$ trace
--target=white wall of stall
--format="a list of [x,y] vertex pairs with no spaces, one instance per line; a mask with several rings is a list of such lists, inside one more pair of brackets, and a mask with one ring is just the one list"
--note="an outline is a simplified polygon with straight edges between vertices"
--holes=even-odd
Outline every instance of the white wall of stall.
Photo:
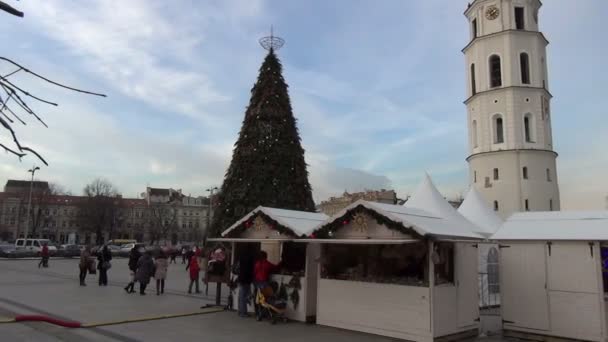
[[508,333],[512,331],[520,333],[536,334],[591,341],[603,341],[606,337],[606,312],[603,291],[601,264],[600,244],[583,241],[534,242],[530,241],[503,241],[500,253],[500,277],[504,328]]

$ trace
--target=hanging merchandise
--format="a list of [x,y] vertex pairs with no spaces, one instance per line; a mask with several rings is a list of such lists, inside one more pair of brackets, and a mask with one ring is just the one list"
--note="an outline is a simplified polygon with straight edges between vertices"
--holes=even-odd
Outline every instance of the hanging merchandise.
[[299,303],[299,290],[294,288],[290,296],[294,309],[295,310],[297,310]]
[[296,276],[293,276],[288,284],[288,287],[293,288],[299,290],[301,289],[301,284],[300,277]]
[[281,282],[278,293],[278,297],[279,301],[287,301],[288,299],[288,294],[286,286],[281,279]]

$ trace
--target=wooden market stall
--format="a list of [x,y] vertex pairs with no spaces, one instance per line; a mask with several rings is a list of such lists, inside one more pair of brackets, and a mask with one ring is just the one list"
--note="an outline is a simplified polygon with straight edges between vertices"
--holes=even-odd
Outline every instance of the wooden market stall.
[[466,220],[455,222],[429,213],[423,210],[359,200],[346,208],[315,229],[312,238],[298,241],[312,245],[317,244],[321,246],[321,257],[317,293],[317,324],[416,341],[431,341],[441,338],[458,338],[478,335],[477,272],[477,255],[476,242],[483,237],[474,232],[475,227]]
[[[324,214],[272,208],[259,206],[223,232],[221,238],[209,239],[209,241],[224,242],[230,242],[233,246],[233,260],[238,260],[240,252],[248,248],[267,252],[269,261],[275,264],[281,263],[281,270],[271,276],[271,281],[275,281],[280,286],[285,287],[288,295],[288,303],[286,315],[289,319],[300,321],[314,321],[316,314],[317,264],[320,249],[318,245],[296,244],[295,240],[309,235],[313,228],[329,218]],[[238,308],[238,287],[233,298],[233,308]],[[253,306],[249,306],[249,310],[253,312]]]
[[606,273],[608,250],[605,245],[608,240],[608,212],[530,212],[513,214],[491,238],[500,243],[500,288],[502,299],[503,330],[505,335],[523,338],[545,340],[555,337],[591,341],[604,341],[608,338],[606,316]]

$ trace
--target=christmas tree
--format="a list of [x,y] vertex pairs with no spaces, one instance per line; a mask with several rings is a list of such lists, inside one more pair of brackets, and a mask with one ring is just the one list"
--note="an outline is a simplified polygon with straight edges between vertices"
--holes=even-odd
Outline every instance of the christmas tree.
[[272,43],[272,39],[279,39],[271,36],[271,42],[268,46],[269,51],[260,69],[258,79],[251,91],[251,97],[233,153],[232,159],[216,202],[210,236],[216,236],[259,205],[270,207],[314,212],[315,208],[301,141],[293,114],[286,84],[282,74],[282,66],[275,53],[275,47]]

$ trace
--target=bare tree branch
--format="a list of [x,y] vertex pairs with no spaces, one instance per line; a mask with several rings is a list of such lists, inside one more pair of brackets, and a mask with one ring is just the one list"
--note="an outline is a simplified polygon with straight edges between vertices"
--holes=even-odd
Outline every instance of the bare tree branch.
[[17,63],[9,59],[4,57],[0,57],[0,59],[12,64],[17,67],[21,68],[24,72],[31,74],[34,76],[46,81],[47,82],[57,86],[77,92],[98,96],[105,97],[107,96],[104,94],[87,91],[75,88],[58,83],[42,76],[34,72],[33,72]]
[[[33,116],[48,129],[48,125],[36,113],[19,94],[19,93],[36,100],[49,105],[58,106],[58,104],[41,98],[32,94],[13,83],[7,78],[21,71],[22,71],[56,86],[76,92],[97,96],[106,97],[105,94],[96,93],[72,87],[53,81],[34,72],[15,62],[8,58],[0,57],[0,61],[4,61],[18,68],[4,76],[0,76],[0,87],[6,94],[6,98],[0,97],[1,113],[0,120],[0,124],[10,132],[14,142],[19,152],[4,145],[0,145],[5,151],[17,155],[20,159],[27,154],[20,153],[26,151],[33,154],[47,166],[49,165],[42,156],[33,149],[26,146],[22,146],[10,124],[15,122],[4,112],[7,111],[13,115],[23,125],[27,124],[8,106],[11,99],[25,112]],[[0,0],[0,9],[15,14],[10,10],[17,11]]]
[[19,17],[23,17],[24,15],[24,13],[16,9],[2,1],[0,1],[0,10],[2,10],[9,13]]
[[21,158],[25,156],[27,154],[19,153],[9,148],[2,144],[0,144],[0,147],[4,148],[5,151],[13,154],[17,156],[21,161]]
[[28,96],[39,101],[50,105],[57,106],[59,105],[56,103],[45,100],[33,95],[26,91],[20,88],[11,82],[5,77],[0,76],[0,79],[15,89],[16,89],[27,96]]

